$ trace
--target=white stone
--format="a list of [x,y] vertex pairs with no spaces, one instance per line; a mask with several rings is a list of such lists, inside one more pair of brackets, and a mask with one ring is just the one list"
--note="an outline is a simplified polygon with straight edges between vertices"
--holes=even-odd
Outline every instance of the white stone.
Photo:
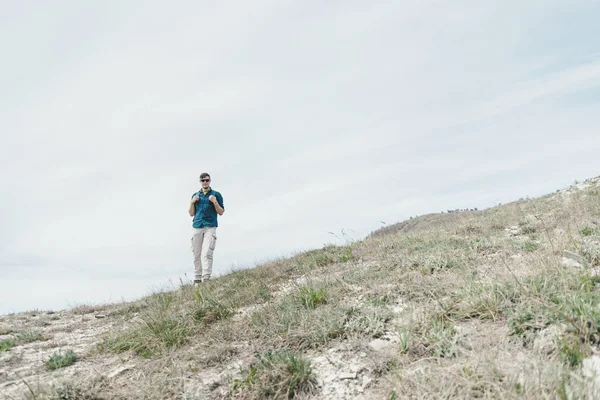
[[580,255],[566,250],[564,251],[563,252],[563,257],[566,258],[573,260],[581,264],[584,263],[584,258]]
[[354,373],[358,373],[362,371],[364,368],[363,366],[356,364],[354,364],[350,366],[350,371]]
[[363,390],[370,386],[372,379],[366,375],[364,375],[362,379],[362,384],[361,386]]
[[600,356],[596,355],[587,358],[583,360],[582,365],[582,375],[587,378],[592,379],[596,385],[600,385]]
[[561,324],[559,325],[553,325],[546,328],[540,331],[534,341],[533,345],[534,351],[540,354],[550,355],[558,350],[557,345],[557,339],[564,334],[567,329],[567,325]]
[[563,267],[570,268],[581,268],[582,266],[580,263],[570,258],[565,257],[563,256],[561,260],[561,264]]
[[349,372],[345,371],[347,372],[341,372],[339,376],[339,379],[342,380],[351,379],[355,379],[357,378],[357,374],[354,372]]
[[129,364],[131,365],[126,365],[118,368],[114,370],[106,376],[110,379],[113,378],[118,375],[127,370],[131,369],[135,367],[135,364]]
[[395,344],[387,340],[379,339],[375,339],[369,343],[369,347],[374,351],[379,352],[383,351],[393,346]]

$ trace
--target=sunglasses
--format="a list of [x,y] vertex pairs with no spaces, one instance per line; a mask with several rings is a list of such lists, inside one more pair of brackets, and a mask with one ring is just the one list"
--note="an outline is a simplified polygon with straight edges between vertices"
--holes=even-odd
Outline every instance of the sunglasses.
[[208,182],[211,180],[209,179],[201,179],[200,182]]

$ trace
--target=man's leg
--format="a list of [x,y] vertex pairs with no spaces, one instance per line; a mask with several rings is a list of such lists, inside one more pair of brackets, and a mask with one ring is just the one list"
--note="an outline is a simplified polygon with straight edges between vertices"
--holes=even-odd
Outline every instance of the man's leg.
[[204,229],[195,229],[192,238],[192,247],[194,263],[194,281],[199,283],[202,279],[202,251],[205,233]]
[[208,228],[205,233],[204,237],[201,260],[203,269],[202,274],[202,280],[209,280],[212,274],[213,254],[216,244],[216,228]]

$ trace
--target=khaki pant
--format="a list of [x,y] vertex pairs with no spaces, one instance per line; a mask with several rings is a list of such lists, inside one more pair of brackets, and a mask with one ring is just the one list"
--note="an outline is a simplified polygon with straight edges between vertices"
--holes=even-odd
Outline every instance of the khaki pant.
[[199,281],[209,279],[212,273],[213,254],[216,244],[216,227],[207,227],[205,228],[193,228],[193,231],[191,241],[191,246],[193,254],[195,271],[195,276],[194,280]]

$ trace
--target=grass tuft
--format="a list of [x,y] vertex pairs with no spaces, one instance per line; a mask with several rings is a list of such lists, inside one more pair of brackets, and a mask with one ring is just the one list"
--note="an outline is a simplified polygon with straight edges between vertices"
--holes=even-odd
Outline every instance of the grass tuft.
[[285,350],[268,351],[256,356],[258,361],[243,372],[243,378],[234,380],[233,389],[236,398],[249,399],[262,399],[266,398],[281,399],[291,399],[300,394],[309,394],[316,389],[317,382],[311,367],[310,361],[298,354]]
[[59,351],[54,353],[50,358],[50,359],[45,362],[46,368],[51,371],[69,366],[75,363],[77,359],[77,357],[74,351],[69,349],[63,353]]
[[307,286],[300,287],[296,296],[297,301],[306,309],[315,309],[319,305],[327,303],[327,294],[324,288],[315,289],[314,287]]
[[234,310],[230,307],[228,307],[216,299],[207,292],[204,293],[199,290],[195,290],[195,295],[198,301],[198,303],[193,313],[193,319],[206,325],[229,318],[235,314]]
[[0,352],[8,351],[9,350],[15,346],[15,344],[16,344],[14,339],[8,338],[10,339],[6,339],[0,340]]

